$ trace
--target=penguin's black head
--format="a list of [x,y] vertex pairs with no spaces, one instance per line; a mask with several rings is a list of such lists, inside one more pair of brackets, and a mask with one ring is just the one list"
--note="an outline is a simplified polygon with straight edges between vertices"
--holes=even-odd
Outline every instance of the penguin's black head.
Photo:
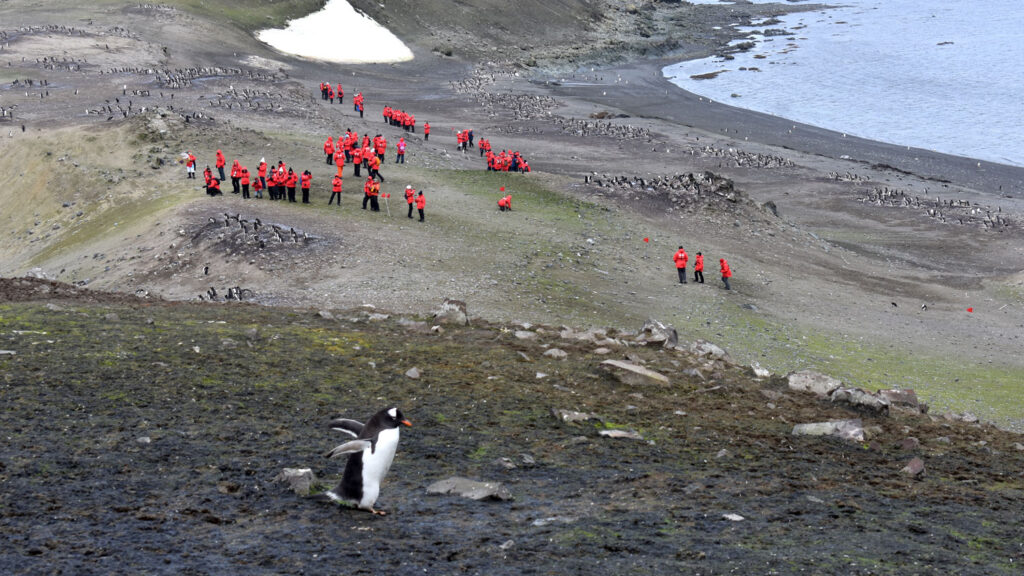
[[389,427],[397,428],[399,425],[412,426],[411,422],[405,418],[401,411],[396,407],[392,407],[384,411],[385,417],[385,421]]

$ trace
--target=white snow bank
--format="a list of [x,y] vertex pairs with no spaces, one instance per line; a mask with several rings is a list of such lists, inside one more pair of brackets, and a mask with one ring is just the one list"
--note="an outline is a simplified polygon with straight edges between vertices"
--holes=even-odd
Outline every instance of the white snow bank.
[[335,63],[381,63],[413,60],[413,53],[395,35],[372,19],[356,11],[347,0],[329,0],[322,10],[299,19],[289,21],[286,29],[270,29],[257,32],[257,38],[282,52],[301,57]]

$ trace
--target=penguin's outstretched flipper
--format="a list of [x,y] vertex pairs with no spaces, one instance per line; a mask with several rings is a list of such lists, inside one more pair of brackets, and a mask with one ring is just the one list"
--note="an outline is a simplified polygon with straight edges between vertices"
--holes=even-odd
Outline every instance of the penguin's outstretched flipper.
[[373,446],[369,440],[354,440],[340,445],[325,454],[325,458],[333,458],[341,455],[361,452]]
[[331,429],[347,433],[354,437],[358,437],[362,433],[364,426],[363,424],[357,421],[349,419],[340,418],[331,421],[328,426]]

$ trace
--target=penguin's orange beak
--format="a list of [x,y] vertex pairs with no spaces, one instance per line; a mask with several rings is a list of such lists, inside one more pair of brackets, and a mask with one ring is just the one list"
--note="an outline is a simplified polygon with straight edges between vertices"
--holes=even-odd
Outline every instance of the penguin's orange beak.
[[409,427],[412,427],[412,423],[407,419],[402,421],[401,422],[401,423]]

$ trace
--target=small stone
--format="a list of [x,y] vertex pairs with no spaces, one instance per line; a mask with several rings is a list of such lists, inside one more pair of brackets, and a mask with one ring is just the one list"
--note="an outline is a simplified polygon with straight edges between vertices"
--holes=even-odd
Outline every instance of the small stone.
[[515,544],[514,540],[510,539],[501,544],[499,547],[502,550],[508,550],[512,548]]
[[904,439],[901,443],[900,448],[903,450],[914,450],[918,448],[920,444],[918,439],[914,437],[909,437]]
[[728,458],[732,454],[726,449],[722,449],[716,454],[715,458],[718,459]]
[[594,414],[561,409],[552,409],[552,414],[558,419],[564,422],[569,423],[585,421],[594,419],[599,421],[599,418]]
[[332,313],[326,310],[321,310],[317,312],[317,316],[323,319],[325,319],[329,320],[334,319],[334,317]]
[[723,514],[723,518],[732,521],[737,522],[745,520],[745,518],[738,514],[731,513]]
[[1017,450],[1020,451],[1024,451],[1024,444],[1017,442],[1018,443],[1014,443],[1013,447]]
[[417,367],[413,367],[406,371],[405,376],[411,379],[419,379],[421,375]]
[[911,459],[905,467],[900,472],[913,478],[921,477],[925,471],[925,463],[919,458],[916,457]]
[[522,340],[532,340],[537,338],[537,334],[534,332],[526,330],[518,330],[514,332],[515,338]]
[[596,355],[606,355],[611,353],[611,349],[604,347],[601,347],[594,349],[592,353]]
[[151,443],[151,438],[147,436],[143,436],[136,439],[136,442],[140,444],[146,445]]
[[284,468],[280,474],[273,481],[280,482],[287,484],[289,488],[297,494],[304,496],[308,495],[311,487],[316,481],[315,475],[311,469],[307,468],[298,469],[296,468]]
[[549,375],[548,374],[541,372],[537,372],[536,375],[536,379],[542,379],[547,377]]
[[556,359],[562,360],[567,358],[568,354],[564,351],[560,349],[556,348],[551,348],[544,352],[544,356]]

